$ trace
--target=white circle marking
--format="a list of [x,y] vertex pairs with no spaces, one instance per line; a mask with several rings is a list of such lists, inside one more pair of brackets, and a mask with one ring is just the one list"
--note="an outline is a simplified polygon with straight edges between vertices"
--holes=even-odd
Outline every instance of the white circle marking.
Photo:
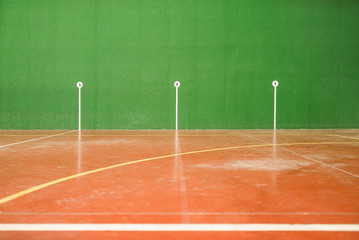
[[180,87],[180,82],[178,81],[177,80],[174,84],[174,85],[176,88]]

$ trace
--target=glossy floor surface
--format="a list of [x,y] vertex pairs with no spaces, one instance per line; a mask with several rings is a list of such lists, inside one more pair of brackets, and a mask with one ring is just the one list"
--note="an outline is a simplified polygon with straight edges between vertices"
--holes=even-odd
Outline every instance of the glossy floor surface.
[[[326,239],[359,239],[359,130],[250,130],[161,131],[84,131],[80,134],[76,131],[0,131],[0,239],[219,239]],[[126,225],[135,229],[125,230]],[[164,228],[170,224],[171,230]],[[65,225],[65,229],[56,228]],[[182,226],[195,228],[190,230]],[[41,227],[36,232],[34,227]],[[307,228],[315,226],[312,231]]]

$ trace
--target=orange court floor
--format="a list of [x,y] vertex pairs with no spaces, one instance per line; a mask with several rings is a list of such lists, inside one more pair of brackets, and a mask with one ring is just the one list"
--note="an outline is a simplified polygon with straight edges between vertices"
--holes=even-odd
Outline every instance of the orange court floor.
[[125,130],[37,131],[0,130],[0,239],[204,239],[359,239],[359,129],[354,129],[334,130],[152,130],[130,131]]

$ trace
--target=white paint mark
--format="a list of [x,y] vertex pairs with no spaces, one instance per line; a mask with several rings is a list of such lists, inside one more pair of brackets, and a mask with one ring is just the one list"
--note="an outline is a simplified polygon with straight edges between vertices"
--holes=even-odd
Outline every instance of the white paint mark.
[[276,90],[279,84],[278,81],[277,82],[276,80],[272,82],[272,84],[274,88],[274,130],[276,130]]
[[290,150],[282,147],[281,146],[277,146],[280,148],[287,151],[302,157],[309,160],[313,161],[326,166],[337,170],[350,175],[355,177],[359,178],[359,175],[354,174],[350,172],[344,170],[336,167],[332,165],[327,164],[322,162],[306,156]]
[[82,82],[78,82],[77,85],[78,88],[82,88],[83,84]]
[[359,224],[0,224],[0,231],[149,231],[153,232],[164,231],[180,231],[209,232],[218,231],[222,232],[229,231],[252,231],[256,232],[263,231],[309,231],[342,232],[359,232]]
[[[355,177],[359,178],[359,175],[354,174],[350,172],[346,171],[336,167],[322,162],[301,154],[290,150],[283,147],[279,145],[275,146],[283,150],[287,151],[304,158],[315,162],[323,165],[337,170],[350,175]],[[250,136],[251,137],[260,141],[267,143],[267,142],[263,140],[256,137]],[[315,143],[312,144],[315,145]]]
[[180,86],[180,82],[178,81],[177,80],[174,84],[174,85],[176,89],[176,116],[175,125],[175,129],[178,130],[178,89]]
[[71,133],[76,131],[76,130],[74,131],[70,131],[66,132],[53,135],[37,138],[24,141],[17,142],[9,144],[3,145],[0,146],[0,148],[5,147],[11,146],[24,143],[35,141],[39,140],[53,137],[66,134]]
[[217,164],[217,165],[205,163],[203,164],[196,164],[191,167],[202,168],[216,169],[231,170],[236,170],[241,169],[253,171],[275,171],[292,170],[296,170],[306,166],[312,165],[314,163],[294,160],[279,159],[275,159],[267,158],[269,159],[264,159],[242,160],[235,160],[226,162],[222,164]]
[[78,82],[77,85],[77,86],[79,90],[79,99],[78,108],[79,112],[78,113],[79,117],[78,118],[79,122],[78,126],[79,130],[79,134],[81,134],[81,88],[83,87],[83,83],[82,82]]
[[293,216],[291,215],[314,216],[359,216],[359,212],[186,212],[180,211],[182,212],[0,212],[0,215],[49,215],[72,216],[103,216],[101,215],[108,216],[122,215],[143,216],[156,215],[162,216],[183,215],[183,214],[196,216],[209,215],[209,216],[214,215],[224,216],[231,215],[245,216],[259,215],[269,216],[274,215],[286,215]]

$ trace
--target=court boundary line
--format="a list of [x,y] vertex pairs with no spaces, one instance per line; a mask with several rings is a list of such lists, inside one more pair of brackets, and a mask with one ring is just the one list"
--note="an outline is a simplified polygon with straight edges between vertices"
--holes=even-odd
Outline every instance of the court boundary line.
[[158,232],[186,231],[193,232],[240,232],[244,231],[259,232],[263,231],[267,232],[280,231],[294,231],[339,232],[359,232],[359,224],[262,224],[258,223],[254,224],[160,224],[149,223],[141,224],[116,224],[112,223],[106,224],[97,223],[93,224],[76,224],[69,223],[65,224],[0,224],[0,231],[77,231],[117,231]]
[[38,138],[32,139],[27,140],[13,143],[2,145],[1,144],[0,148],[7,147],[20,144],[24,143],[33,142],[31,141],[36,141],[49,138],[58,136],[70,133],[76,132],[78,130],[72,130],[74,131],[69,131],[57,134],[46,136]]
[[[119,134],[107,134],[101,135],[89,134],[85,134],[82,132],[87,130],[82,130],[81,136],[84,137],[138,137],[162,137],[164,136],[173,137],[176,135],[172,134]],[[207,134],[180,134],[177,136],[182,137],[225,137],[227,136],[232,137],[236,137],[246,135],[248,135],[248,133],[229,134],[214,134],[209,133]],[[295,134],[277,133],[278,136],[321,136],[319,135],[328,136],[338,136],[343,137],[345,136],[327,134],[323,133],[317,134],[309,134],[301,133]],[[39,136],[43,136],[45,135],[37,134],[33,134],[29,135],[23,134],[15,135],[17,134],[7,134],[1,135],[0,133],[0,137],[19,137],[32,136],[32,137]],[[272,133],[263,133],[261,134],[254,134],[257,136],[272,136]],[[69,137],[77,137],[77,135],[72,135]],[[352,138],[358,140],[359,140],[359,138]],[[73,131],[77,131],[79,130],[75,130]]]
[[0,212],[0,216],[3,215],[10,215],[14,216],[23,215],[44,215],[42,216],[50,215],[69,216],[67,215],[74,216],[106,216],[110,215],[119,216],[127,215],[140,216],[149,216],[153,215],[166,216],[173,216],[187,214],[185,215],[200,216],[207,216],[205,215],[212,216],[212,215],[219,216],[234,216],[238,215],[263,216],[273,215],[284,216],[288,215],[293,216],[293,215],[298,216],[311,216],[309,215],[318,216],[355,216],[359,215],[359,212],[299,212]]

